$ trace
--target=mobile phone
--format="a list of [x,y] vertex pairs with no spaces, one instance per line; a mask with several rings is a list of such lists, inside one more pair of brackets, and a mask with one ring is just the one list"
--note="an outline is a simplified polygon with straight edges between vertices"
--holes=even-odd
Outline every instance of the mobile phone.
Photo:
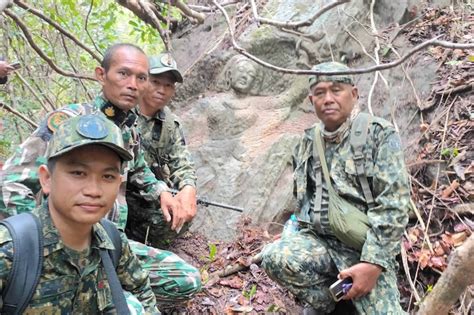
[[9,65],[14,68],[16,70],[20,68],[21,68],[21,64],[18,62],[14,62]]
[[336,302],[340,301],[347,293],[350,289],[352,286],[352,278],[349,277],[344,279],[338,280],[329,287],[329,290],[333,298]]

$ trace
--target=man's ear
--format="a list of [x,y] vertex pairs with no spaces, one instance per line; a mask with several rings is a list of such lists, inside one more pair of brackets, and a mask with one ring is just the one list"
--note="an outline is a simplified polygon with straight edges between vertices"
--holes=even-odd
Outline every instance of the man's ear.
[[351,93],[352,93],[353,98],[358,99],[359,99],[359,95],[357,87],[353,86],[352,89]]
[[46,165],[41,165],[38,170],[39,180],[44,194],[49,194],[51,190],[51,174]]
[[95,68],[95,76],[98,81],[103,85],[104,81],[105,81],[105,77],[106,73],[104,68],[99,66]]

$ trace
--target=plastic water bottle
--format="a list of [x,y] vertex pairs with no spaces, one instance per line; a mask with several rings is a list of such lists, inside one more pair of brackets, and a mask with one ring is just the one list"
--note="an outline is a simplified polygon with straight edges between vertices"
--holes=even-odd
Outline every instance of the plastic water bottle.
[[281,237],[284,238],[298,231],[299,227],[297,217],[296,218],[295,214],[292,214],[285,224],[282,232]]

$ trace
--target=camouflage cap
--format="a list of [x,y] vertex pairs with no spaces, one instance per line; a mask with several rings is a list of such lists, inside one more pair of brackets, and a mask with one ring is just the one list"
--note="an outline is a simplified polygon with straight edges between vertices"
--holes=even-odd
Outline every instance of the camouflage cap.
[[85,145],[94,144],[104,145],[116,152],[120,156],[123,161],[129,161],[134,157],[125,149],[121,130],[113,122],[98,114],[88,114],[90,115],[77,116],[69,119],[63,122],[54,133],[52,138],[48,145],[46,156],[48,159],[59,156],[72,150]]
[[177,68],[177,64],[173,57],[168,53],[163,53],[156,56],[149,57],[149,74],[159,74],[170,71],[174,76],[177,82],[181,83],[183,82],[183,78],[180,72]]
[[[309,77],[309,82],[310,88],[316,84],[320,82],[328,82],[326,81],[344,83],[354,85],[353,79],[351,75],[313,75]],[[348,66],[337,62],[327,62],[314,65],[311,70],[320,71],[347,71],[351,69]]]

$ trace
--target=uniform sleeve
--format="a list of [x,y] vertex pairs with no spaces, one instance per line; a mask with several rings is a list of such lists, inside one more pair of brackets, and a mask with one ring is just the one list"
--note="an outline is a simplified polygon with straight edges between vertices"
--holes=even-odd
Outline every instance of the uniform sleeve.
[[143,151],[140,146],[136,146],[138,147],[135,153],[135,158],[133,162],[133,165],[128,174],[128,184],[135,187],[134,191],[138,191],[144,200],[154,203],[159,203],[161,193],[168,190],[168,187],[166,183],[162,181],[157,179],[146,163]]
[[10,234],[4,225],[0,225],[0,310],[4,309],[3,308],[3,301],[2,297],[7,284],[7,280],[12,266],[13,248]]
[[179,124],[180,123],[175,122],[175,126],[172,137],[172,145],[170,149],[169,156],[169,161],[168,165],[170,172],[170,179],[176,187],[180,190],[186,185],[196,187],[196,178],[194,164],[191,155],[186,146],[184,138],[184,134]]
[[36,195],[41,189],[38,177],[38,167],[46,162],[44,156],[50,135],[45,122],[43,122],[37,130],[24,142],[16,149],[14,154],[6,162],[0,174],[0,214],[6,217],[24,212],[30,212],[36,207]]
[[410,195],[408,175],[404,160],[403,153],[398,133],[392,128],[388,127],[378,133],[376,142],[378,145],[374,157],[374,166],[373,189],[376,207],[368,210],[367,213],[371,227],[367,234],[367,238],[361,253],[361,260],[379,265],[386,269],[393,266],[393,260],[399,251],[401,238],[408,220],[408,204],[410,199]]
[[132,252],[127,239],[124,233],[121,233],[122,243],[122,253],[117,270],[118,277],[122,285],[123,289],[133,294],[141,303],[147,314],[159,314],[158,308],[157,308],[155,296],[151,288],[148,273],[142,269],[138,259]]

